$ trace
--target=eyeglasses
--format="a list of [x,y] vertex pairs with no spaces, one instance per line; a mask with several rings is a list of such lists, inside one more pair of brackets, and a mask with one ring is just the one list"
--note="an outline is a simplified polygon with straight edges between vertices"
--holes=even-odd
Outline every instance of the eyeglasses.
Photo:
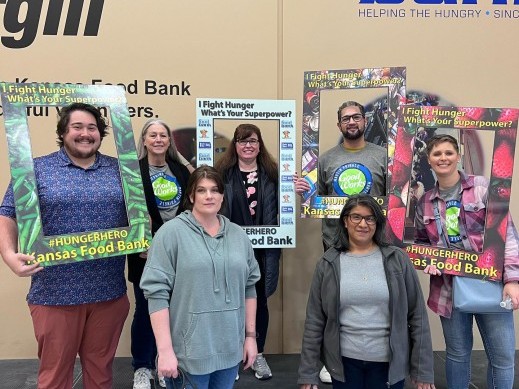
[[236,142],[242,146],[246,146],[248,142],[251,146],[255,146],[260,143],[258,139],[251,138],[253,139],[241,139]]
[[375,216],[373,215],[364,216],[354,213],[348,215],[349,220],[353,223],[356,224],[360,224],[362,220],[365,220],[366,224],[371,225],[375,225],[377,220]]
[[362,118],[363,120],[363,115],[361,114],[355,114],[353,115],[346,115],[342,117],[341,116],[340,122],[345,124],[350,122],[350,119],[352,119],[356,122],[359,122]]

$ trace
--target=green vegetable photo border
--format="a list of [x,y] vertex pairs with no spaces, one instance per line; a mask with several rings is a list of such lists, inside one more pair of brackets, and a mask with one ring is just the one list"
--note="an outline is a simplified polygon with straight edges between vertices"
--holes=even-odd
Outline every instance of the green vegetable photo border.
[[[144,251],[148,248],[151,237],[149,221],[135,145],[124,89],[118,86],[102,86],[67,84],[33,83],[20,84],[1,82],[0,90],[7,141],[18,228],[20,252],[35,256],[35,261],[44,266],[49,266]],[[37,189],[27,116],[27,108],[33,106],[44,106],[63,107],[76,102],[86,103],[99,107],[109,107],[113,133],[118,157],[119,167],[129,226],[103,230],[82,232],[56,236],[44,236]]]

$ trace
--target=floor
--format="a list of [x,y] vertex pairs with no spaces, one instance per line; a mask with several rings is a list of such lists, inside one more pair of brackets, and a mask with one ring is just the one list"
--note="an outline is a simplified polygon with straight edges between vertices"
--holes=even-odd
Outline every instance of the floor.
[[[297,389],[297,371],[299,360],[299,354],[268,355],[267,360],[273,373],[272,379],[265,381],[259,381],[253,376],[252,371],[240,372],[240,378],[234,389],[268,389],[272,388],[281,389]],[[38,360],[0,360],[0,376],[2,380],[1,389],[35,389]],[[116,358],[114,365],[114,389],[131,389],[133,373],[130,358]],[[473,355],[472,378],[470,389],[486,389],[486,357],[483,351],[475,351]],[[435,384],[437,389],[446,389],[444,371],[444,352],[435,352]],[[76,365],[74,379],[74,388],[82,388],[81,371],[78,363]],[[516,377],[514,389],[519,389],[519,368],[516,354]],[[331,389],[331,385],[321,384],[320,389]],[[406,389],[412,388],[412,384],[406,383]]]

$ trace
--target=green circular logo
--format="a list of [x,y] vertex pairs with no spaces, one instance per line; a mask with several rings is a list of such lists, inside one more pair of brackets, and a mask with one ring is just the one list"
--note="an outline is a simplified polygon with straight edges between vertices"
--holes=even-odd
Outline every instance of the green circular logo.
[[163,201],[168,201],[176,197],[178,193],[178,187],[174,181],[171,181],[164,177],[159,177],[152,184],[154,193],[157,198]]
[[348,195],[357,194],[361,192],[364,188],[366,184],[366,179],[364,175],[360,170],[350,169],[343,172],[339,177],[338,181],[340,186],[344,193]]
[[332,181],[335,192],[340,196],[348,196],[360,193],[369,193],[372,186],[372,178],[371,173],[367,167],[359,163],[348,163],[338,168],[335,173]]
[[459,216],[461,203],[456,200],[450,200],[446,202],[445,223],[447,231],[447,234],[451,243],[455,243],[461,241],[459,226]]

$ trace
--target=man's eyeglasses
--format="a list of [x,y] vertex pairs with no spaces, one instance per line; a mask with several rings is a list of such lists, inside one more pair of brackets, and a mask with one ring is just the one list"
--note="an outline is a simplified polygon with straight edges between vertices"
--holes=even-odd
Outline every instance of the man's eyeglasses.
[[373,215],[364,216],[354,213],[348,215],[349,220],[353,223],[356,224],[360,224],[362,220],[365,220],[366,224],[371,225],[375,225],[377,220],[375,216]]
[[260,143],[258,139],[251,138],[253,139],[241,139],[236,142],[242,146],[246,146],[248,142],[251,146],[255,146]]
[[350,119],[352,119],[356,122],[359,122],[362,118],[363,120],[363,115],[361,114],[355,114],[353,115],[346,115],[342,117],[341,118],[340,122],[344,124],[350,122]]

